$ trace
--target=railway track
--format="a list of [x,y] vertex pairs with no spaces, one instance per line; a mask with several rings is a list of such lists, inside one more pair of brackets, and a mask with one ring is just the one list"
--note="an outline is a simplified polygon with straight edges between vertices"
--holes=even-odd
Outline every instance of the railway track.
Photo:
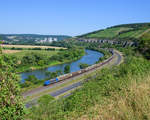
[[[52,84],[48,86],[43,86],[32,90],[25,93],[23,93],[24,98],[28,97],[29,96],[35,95],[36,94],[41,93],[48,90],[52,89],[58,86],[58,87],[63,84],[74,79],[76,79],[83,76],[95,71],[103,66],[107,65],[110,62],[114,60],[113,64],[110,66],[119,65],[121,63],[122,59],[123,59],[121,54],[119,52],[115,51],[113,56],[108,59],[101,64],[101,66],[94,67],[94,68],[81,74],[77,75],[63,81],[60,81],[57,83]],[[60,89],[49,93],[51,95],[54,97],[56,97],[66,92],[82,85],[81,81],[74,83],[73,84]],[[32,106],[33,103],[37,103],[36,102],[39,96],[41,95],[37,96],[25,105],[27,106],[25,107],[29,107]],[[93,75],[92,77],[94,77]]]

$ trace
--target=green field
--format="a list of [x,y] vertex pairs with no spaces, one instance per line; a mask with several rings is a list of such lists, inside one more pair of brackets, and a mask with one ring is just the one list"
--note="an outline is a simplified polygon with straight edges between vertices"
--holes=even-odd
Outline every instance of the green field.
[[123,31],[133,29],[131,28],[119,27],[117,28],[112,28],[106,29],[102,31],[100,31],[96,33],[90,34],[85,37],[90,38],[92,37],[95,38],[107,38],[105,37],[110,38],[112,38],[118,35],[118,33]]
[[144,33],[150,32],[150,23],[144,23],[140,24],[128,24],[115,26],[108,28],[107,28],[103,30],[96,31],[89,33],[79,36],[77,37],[81,38],[79,37],[84,38],[91,38],[106,39],[117,39],[132,38],[137,39],[141,37]]
[[144,32],[148,29],[146,28],[144,28],[136,31],[132,31],[125,33],[124,33],[120,35],[119,34],[119,38],[127,38],[125,37],[137,38]]
[[[32,54],[39,55],[44,59],[49,59],[51,56],[56,55],[57,55],[58,52],[62,52],[58,50],[53,51],[39,50],[20,50],[19,52],[11,53],[7,54],[6,52],[5,55],[6,53],[9,57],[17,59],[16,62],[16,64],[19,64],[25,56],[31,55]],[[46,64],[41,66],[42,65],[33,65],[35,64],[31,65],[30,64],[22,65],[16,68],[16,72],[18,73],[19,72],[29,71],[37,69],[39,69],[54,65],[61,64],[61,62],[56,61],[52,61]]]
[[[59,50],[52,51],[40,50],[21,50],[18,52],[14,53],[10,53],[9,56],[13,56],[19,58],[20,59],[24,57],[26,55],[32,53],[41,54],[45,57],[49,57],[58,53]],[[12,49],[12,51],[13,51],[13,50]]]

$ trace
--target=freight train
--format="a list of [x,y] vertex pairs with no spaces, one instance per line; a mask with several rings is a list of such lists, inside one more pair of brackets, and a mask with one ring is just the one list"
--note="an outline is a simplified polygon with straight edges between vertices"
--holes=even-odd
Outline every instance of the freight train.
[[109,62],[113,59],[114,55],[113,57],[114,53],[114,50],[110,50],[110,52],[112,55],[110,58],[106,60],[101,63],[95,64],[84,69],[79,70],[79,71],[66,74],[65,74],[53,79],[45,81],[44,83],[44,87],[45,86],[59,82],[70,78],[81,74],[95,69]]

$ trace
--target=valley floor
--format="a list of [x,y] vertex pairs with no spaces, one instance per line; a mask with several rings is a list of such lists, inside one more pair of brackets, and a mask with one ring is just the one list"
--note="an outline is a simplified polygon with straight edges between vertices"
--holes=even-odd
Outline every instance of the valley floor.
[[[38,119],[45,118],[45,120],[50,120],[48,119],[55,120],[57,119],[62,120],[77,120],[75,119],[82,120],[150,120],[150,98],[149,94],[150,90],[150,75],[149,77],[150,71],[150,62],[145,59],[141,56],[137,56],[134,51],[133,51],[128,48],[123,50],[125,54],[125,58],[124,63],[116,67],[112,67],[108,69],[105,68],[98,72],[96,77],[92,78],[87,82],[84,83],[80,90],[76,90],[73,94],[68,97],[61,100],[54,101],[51,105],[51,103],[44,105],[44,104],[31,109],[28,119]],[[39,115],[36,114],[38,111]]]

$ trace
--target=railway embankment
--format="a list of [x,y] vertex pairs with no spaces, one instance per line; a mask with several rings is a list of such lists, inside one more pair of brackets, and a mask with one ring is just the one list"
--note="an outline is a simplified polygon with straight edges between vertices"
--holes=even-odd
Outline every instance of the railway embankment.
[[28,103],[27,106],[31,106],[28,104],[31,103],[36,102],[38,98],[46,94],[49,94],[54,97],[59,98],[60,95],[62,98],[63,93],[66,97],[66,94],[70,94],[69,90],[70,91],[72,91],[72,90],[81,86],[83,81],[88,79],[90,77],[96,77],[96,72],[105,67],[111,67],[115,65],[119,65],[123,60],[123,57],[121,53],[115,50],[114,49],[114,54],[109,58],[101,63],[95,64],[86,69],[86,71],[82,72],[77,71],[77,73],[81,73],[74,76],[70,77],[69,78],[54,84],[47,86],[43,86],[32,90],[27,92],[23,93],[23,95],[27,102]]

